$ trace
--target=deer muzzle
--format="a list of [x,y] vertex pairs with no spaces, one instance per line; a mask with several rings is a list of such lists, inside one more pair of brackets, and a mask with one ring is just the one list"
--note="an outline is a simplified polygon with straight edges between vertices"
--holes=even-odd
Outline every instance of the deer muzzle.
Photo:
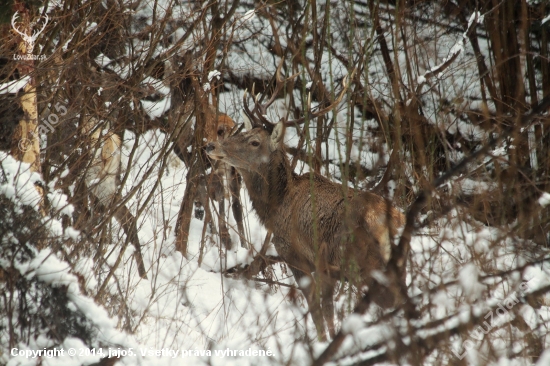
[[225,156],[219,147],[219,144],[215,142],[211,142],[206,145],[205,150],[209,157],[215,160],[222,160]]

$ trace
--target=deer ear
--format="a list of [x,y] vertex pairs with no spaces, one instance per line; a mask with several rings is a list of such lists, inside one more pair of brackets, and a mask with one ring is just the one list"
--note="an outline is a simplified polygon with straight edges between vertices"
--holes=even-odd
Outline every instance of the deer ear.
[[281,141],[283,140],[284,132],[284,122],[280,120],[275,126],[272,133],[271,134],[271,143],[274,147],[278,146]]
[[242,115],[244,123],[244,127],[246,131],[248,131],[252,130],[253,127],[251,122],[247,115],[244,113],[242,113]]

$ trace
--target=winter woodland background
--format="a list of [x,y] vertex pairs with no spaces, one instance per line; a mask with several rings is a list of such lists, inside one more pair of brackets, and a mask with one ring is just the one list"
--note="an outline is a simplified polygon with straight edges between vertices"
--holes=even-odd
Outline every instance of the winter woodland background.
[[[134,354],[123,357],[116,364],[265,365],[339,364],[344,365],[400,364],[421,365],[549,365],[550,243],[550,4],[544,0],[291,1],[69,0],[0,2],[0,364],[111,365],[115,361],[96,354],[32,359],[12,355],[12,350],[91,348],[133,350]],[[315,171],[353,188],[373,190],[393,200],[408,216],[397,252],[407,257],[407,300],[393,311],[382,311],[343,283],[336,294],[340,333],[330,342],[319,342],[305,303],[285,263],[264,261],[254,272],[247,266],[255,259],[277,257],[252,209],[245,188],[241,190],[246,238],[252,249],[241,248],[231,209],[224,210],[233,248],[220,244],[218,203],[194,205],[210,169],[202,151],[205,139],[216,129],[216,114],[225,113],[240,125],[244,90],[271,96],[275,71],[282,59],[282,75],[299,74],[285,88],[268,112],[271,120],[302,117],[311,94],[311,109],[329,105],[342,88],[343,77],[352,74],[344,100],[331,113],[286,131],[285,143],[296,173]],[[268,357],[216,355],[215,350],[249,350],[270,350]],[[178,358],[142,355],[143,351],[162,349],[181,350]]]

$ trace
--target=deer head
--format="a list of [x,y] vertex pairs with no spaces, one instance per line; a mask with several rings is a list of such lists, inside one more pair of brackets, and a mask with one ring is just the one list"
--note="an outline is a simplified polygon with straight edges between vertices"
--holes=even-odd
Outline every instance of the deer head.
[[211,135],[210,131],[207,131],[207,141],[212,141],[221,140],[226,138],[230,136],[235,126],[235,122],[226,114],[220,113],[217,118],[217,123],[216,127],[215,136]]
[[273,152],[282,149],[282,142],[284,134],[284,123],[280,122],[274,126],[271,132],[263,128],[254,128],[248,120],[245,123],[246,132],[232,136],[222,141],[218,141],[209,143],[206,148],[207,153],[212,159],[221,161],[240,170],[244,170],[257,172],[262,164],[269,163]]

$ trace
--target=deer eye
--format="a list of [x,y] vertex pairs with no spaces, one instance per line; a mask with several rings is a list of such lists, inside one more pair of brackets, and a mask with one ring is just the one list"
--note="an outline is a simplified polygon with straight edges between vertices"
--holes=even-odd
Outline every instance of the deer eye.
[[255,147],[258,147],[260,144],[260,142],[256,141],[252,141],[250,144]]
[[224,132],[223,128],[222,130],[221,128],[220,130],[218,130],[217,134],[219,135],[217,136],[222,136]]

